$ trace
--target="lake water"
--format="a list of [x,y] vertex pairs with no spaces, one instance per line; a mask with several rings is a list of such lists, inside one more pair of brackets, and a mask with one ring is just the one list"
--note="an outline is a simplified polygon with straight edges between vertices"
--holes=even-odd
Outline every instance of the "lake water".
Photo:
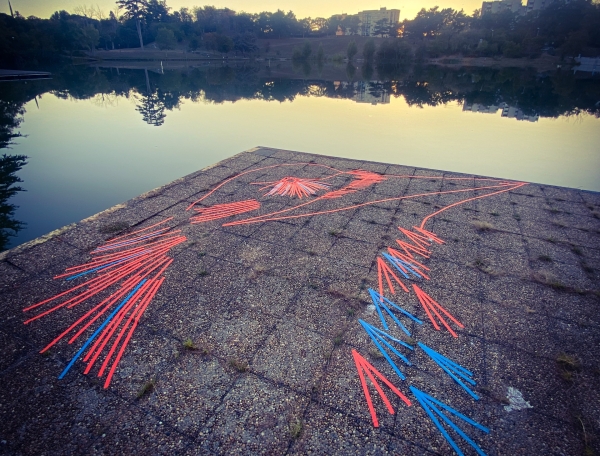
[[18,207],[13,217],[28,224],[8,245],[14,246],[81,219],[244,150],[258,145],[330,155],[469,173],[600,191],[600,81],[561,73],[541,76],[532,71],[479,69],[397,68],[388,75],[381,69],[337,67],[309,68],[270,64],[168,69],[154,62],[145,69],[67,67],[56,70],[52,81],[0,83],[0,102],[25,109],[19,130],[24,136],[16,139],[8,153],[28,155],[30,161],[18,174],[26,191],[9,200]]

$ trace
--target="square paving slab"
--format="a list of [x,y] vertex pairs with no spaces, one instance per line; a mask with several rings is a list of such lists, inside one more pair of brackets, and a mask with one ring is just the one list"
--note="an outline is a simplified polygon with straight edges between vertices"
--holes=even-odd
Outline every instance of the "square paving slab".
[[0,454],[245,454],[286,455],[381,454],[600,455],[600,194],[573,189],[258,147],[240,154],[0,255]]

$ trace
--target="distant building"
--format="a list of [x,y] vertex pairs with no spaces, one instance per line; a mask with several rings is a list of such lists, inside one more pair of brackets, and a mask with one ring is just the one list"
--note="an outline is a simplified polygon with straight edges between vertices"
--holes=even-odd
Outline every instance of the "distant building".
[[513,118],[520,120],[532,122],[537,122],[539,119],[539,115],[532,115],[534,116],[525,115],[522,110],[518,108],[505,105],[502,111],[502,117]]
[[600,58],[598,57],[593,58],[584,57],[578,56],[573,59],[580,65],[574,67],[573,70],[574,73],[579,72],[591,72],[593,76],[596,73],[600,73]]
[[464,101],[463,107],[463,111],[468,111],[482,113],[495,114],[502,107],[500,106],[492,105],[488,106],[476,103],[468,104]]
[[[388,10],[385,6],[377,10],[368,10],[362,11],[354,15],[341,14],[332,16],[335,18],[342,20],[349,18],[358,18],[358,35],[365,36],[374,36],[376,31],[377,22],[381,20],[385,20],[388,26],[392,26],[398,24],[400,20],[400,9],[392,9]],[[352,33],[348,28],[344,29],[341,25],[337,27],[336,36],[348,35]],[[384,34],[384,36],[388,36],[388,34]]]
[[[482,4],[481,14],[493,14],[502,12],[509,11],[513,13],[524,14],[527,12],[527,7],[521,4],[521,0],[495,0],[493,1],[484,1]],[[550,1],[548,0],[528,0],[528,2],[541,1]]]
[[[522,5],[521,0],[494,0],[492,1],[484,1],[482,4],[481,14],[492,14],[507,11],[523,15],[533,11],[538,11],[543,9],[558,0],[526,0],[526,4]],[[567,3],[571,0],[561,0]]]
[[533,11],[537,11],[545,8],[551,4],[556,0],[527,0],[526,11],[527,13]]
[[390,104],[390,96],[388,92],[384,90],[374,91],[370,91],[371,85],[368,83],[362,82],[355,82],[356,94],[352,99],[358,103],[368,103],[373,105],[382,104]]
[[390,94],[385,89],[381,88],[381,84],[375,81],[371,82],[357,81],[359,82],[334,81],[334,86],[336,90],[346,94],[345,98],[354,100],[357,103],[368,103],[373,105],[390,103]]
[[500,110],[502,110],[501,117],[512,118],[519,120],[533,122],[537,122],[539,119],[539,115],[525,115],[522,110],[516,107],[512,107],[505,103],[501,103],[498,105],[485,105],[476,103],[470,104],[463,102],[463,111],[491,114],[496,114]]
[[387,20],[387,25],[394,25],[398,23],[400,18],[400,9],[393,9],[387,10],[387,7],[383,7],[378,10],[367,10],[359,12],[358,15],[360,21],[359,30],[359,35],[366,36],[374,36],[377,22],[384,19]]

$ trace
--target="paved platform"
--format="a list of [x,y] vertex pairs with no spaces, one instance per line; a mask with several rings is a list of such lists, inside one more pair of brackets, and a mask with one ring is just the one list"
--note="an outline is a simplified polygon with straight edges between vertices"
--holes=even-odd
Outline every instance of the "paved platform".
[[[420,390],[483,426],[479,429],[437,405],[486,455],[580,455],[600,452],[600,194],[582,191],[364,161],[360,161],[256,147],[99,214],[0,255],[0,454],[401,454],[453,454],[453,449],[414,394]],[[64,338],[42,354],[38,352],[115,290],[107,290],[70,309],[65,306],[24,326],[24,320],[50,307],[49,303],[23,313],[25,308],[92,279],[85,276],[69,281],[52,278],[94,257],[90,253],[117,236],[127,240],[151,231],[156,223],[186,237],[164,254],[173,260],[163,273],[164,281],[143,313],[107,388],[96,367],[84,376],[85,362],[77,360],[61,381],[58,377],[102,320],[97,320],[72,345]],[[354,349],[412,403],[409,407],[381,380],[377,379],[395,413],[391,415],[368,375],[364,376],[379,426],[375,428],[352,353]],[[379,291],[378,271],[384,263],[410,291],[406,293],[388,273],[396,294],[392,294],[383,272],[381,284],[384,296],[421,321],[420,325],[392,307],[393,312],[410,333],[409,337],[380,306],[389,328],[384,327],[368,289]],[[471,372],[475,385],[458,376],[479,400],[475,400],[417,344],[428,346]],[[380,342],[406,380],[402,381],[360,324],[359,319],[410,345],[413,350],[386,338],[410,366]],[[420,302],[414,284],[448,312],[437,311],[457,338]],[[390,261],[388,248],[403,252],[414,271],[405,269],[408,279]],[[290,182],[301,182],[315,193],[299,199],[283,193]],[[444,423],[459,450],[474,455],[476,449]],[[189,218],[223,214],[226,206],[235,215],[193,224]],[[243,207],[219,205],[251,200]],[[418,250],[404,251],[397,240]]]

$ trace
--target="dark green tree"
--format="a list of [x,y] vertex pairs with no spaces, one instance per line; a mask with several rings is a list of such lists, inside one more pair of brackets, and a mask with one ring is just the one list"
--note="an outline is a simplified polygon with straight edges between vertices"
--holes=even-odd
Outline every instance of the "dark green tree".
[[128,19],[135,20],[136,28],[138,35],[141,49],[145,48],[144,47],[141,28],[141,23],[142,19],[146,16],[148,9],[149,5],[147,0],[116,0],[116,5],[125,10],[124,16]]
[[375,56],[376,47],[375,43],[373,39],[368,39],[365,43],[363,47],[363,56],[364,60],[368,62],[372,62],[373,60],[374,54]]
[[155,41],[159,48],[162,50],[174,49],[177,42],[174,32],[170,28],[162,27],[158,29]]
[[374,27],[373,34],[376,36],[381,36],[379,37],[388,36],[390,33],[390,25],[388,19],[384,18],[381,19],[377,21],[376,22]]
[[348,44],[347,51],[347,56],[349,61],[351,62],[357,53],[358,49],[355,41],[353,40]]
[[9,237],[15,236],[24,226],[24,224],[14,219],[14,213],[17,208],[15,205],[7,203],[10,198],[19,192],[24,191],[20,186],[13,185],[22,181],[16,174],[21,168],[27,164],[27,157],[23,155],[9,155],[3,154],[0,158],[0,251],[5,250],[9,241]]

